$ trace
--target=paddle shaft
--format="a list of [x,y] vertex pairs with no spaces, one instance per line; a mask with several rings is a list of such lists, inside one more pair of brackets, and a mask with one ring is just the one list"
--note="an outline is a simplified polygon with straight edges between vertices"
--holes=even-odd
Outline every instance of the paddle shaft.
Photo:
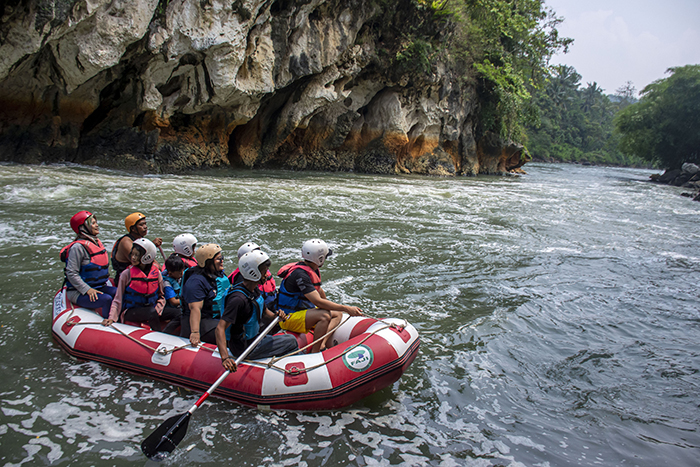
[[[234,361],[237,367],[269,332],[278,322],[280,318],[277,315],[274,320],[267,326],[263,332],[258,335],[251,345],[246,348],[246,350]],[[231,373],[228,369],[216,381],[197,401],[188,411],[190,414],[193,413],[226,378]]]
[[158,246],[158,248],[165,262],[166,259],[167,261],[167,259],[164,252],[162,248],[162,246]]

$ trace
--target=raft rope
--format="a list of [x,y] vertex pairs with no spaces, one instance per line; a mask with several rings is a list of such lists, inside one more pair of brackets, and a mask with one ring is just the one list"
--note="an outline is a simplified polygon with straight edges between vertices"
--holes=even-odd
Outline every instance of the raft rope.
[[[268,363],[262,363],[251,360],[244,360],[244,362],[252,366],[260,366],[270,368],[292,375],[297,375],[323,366],[337,359],[342,357],[363,343],[373,335],[385,329],[390,328],[399,329],[403,330],[408,324],[405,319],[402,325],[391,323],[373,331],[364,337],[361,341],[346,349],[341,353],[330,359],[310,367],[299,369],[295,368],[287,369],[274,364],[280,360],[300,353],[311,347],[317,342],[325,338],[333,333],[349,320],[343,319],[340,323],[330,330],[324,335],[314,340],[305,346],[295,351],[279,357],[272,357]],[[126,333],[111,323],[110,327],[129,339],[147,349],[155,353],[165,356],[174,352],[191,346],[191,344],[187,344],[169,349],[161,347],[155,348]],[[67,326],[102,324],[102,321],[94,322],[68,322],[75,310],[71,305],[71,312],[66,322]],[[213,352],[218,351],[218,349],[212,349],[200,343],[198,348]],[[375,318],[379,322],[384,322],[383,320]]]
[[[325,360],[315,365],[301,369],[297,368],[288,369],[275,365],[276,362],[284,358],[295,355],[312,346],[316,341],[324,338],[329,335],[341,326],[345,321],[341,322],[332,330],[325,335],[304,347],[286,355],[278,357],[272,357],[268,363],[262,363],[255,361],[245,360],[246,363],[252,366],[260,366],[270,368],[292,375],[298,375],[323,366],[337,359],[342,357],[353,350],[375,334],[385,329],[391,328],[403,330],[408,323],[404,320],[404,325],[398,325],[393,323],[384,325],[384,326],[369,333],[359,342],[346,349],[341,353],[328,360]],[[383,322],[381,319],[376,321]]]

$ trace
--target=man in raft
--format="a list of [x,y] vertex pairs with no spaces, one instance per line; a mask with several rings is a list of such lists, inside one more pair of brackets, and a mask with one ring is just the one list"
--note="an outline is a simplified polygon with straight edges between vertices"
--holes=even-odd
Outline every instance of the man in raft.
[[[234,359],[229,356],[229,351],[236,357],[242,353],[255,338],[259,334],[261,322],[271,321],[276,314],[264,307],[264,299],[258,287],[264,284],[271,262],[267,254],[257,249],[244,254],[239,260],[238,267],[242,280],[229,288],[224,299],[223,313],[216,329],[216,341],[222,360],[222,364],[228,371],[236,372],[236,365]],[[298,349],[298,344],[295,337],[288,334],[283,335],[265,336],[248,356],[250,360],[284,355]],[[286,319],[285,313],[279,309],[277,313],[282,320]]]
[[[269,309],[273,309],[277,306],[275,302],[276,296],[276,284],[271,272],[268,269],[265,281],[261,281],[259,285],[259,289],[263,297],[265,306]],[[237,253],[238,261],[244,255],[252,251],[261,251],[261,247],[252,242],[246,242],[238,249]],[[243,277],[238,267],[228,277],[231,284],[235,285],[243,281]]]
[[[119,278],[122,272],[131,265],[130,256],[132,249],[133,242],[138,239],[146,237],[148,230],[146,220],[146,216],[139,212],[135,212],[125,217],[125,227],[128,233],[117,240],[114,245],[112,251],[112,266],[115,272],[114,284],[118,285]],[[162,238],[155,238],[153,242],[154,246],[158,248],[162,245]]]
[[325,292],[321,287],[320,269],[325,263],[326,258],[332,255],[332,251],[324,241],[319,239],[313,239],[305,242],[302,246],[302,255],[303,261],[286,265],[281,268],[277,275],[283,279],[278,294],[278,307],[289,315],[288,320],[279,323],[282,329],[299,333],[305,333],[314,328],[314,345],[311,352],[318,352],[324,350],[327,338],[321,339],[328,331],[336,326],[342,320],[342,311],[354,316],[362,315],[361,309],[357,307],[338,304],[327,299]]
[[97,238],[99,234],[99,227],[95,216],[87,211],[79,211],[70,220],[70,226],[77,236],[71,243],[63,248],[60,253],[60,259],[67,264],[64,269],[67,297],[71,302],[81,307],[100,310],[104,318],[108,315],[113,298],[117,289],[109,284],[108,255],[101,241]]

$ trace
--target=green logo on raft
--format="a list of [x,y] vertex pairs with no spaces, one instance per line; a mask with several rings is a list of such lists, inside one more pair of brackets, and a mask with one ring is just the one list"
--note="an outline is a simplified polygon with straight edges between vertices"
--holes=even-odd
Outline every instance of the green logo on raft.
[[373,353],[371,349],[364,345],[359,345],[343,356],[343,361],[347,368],[356,372],[361,372],[369,368],[373,362]]

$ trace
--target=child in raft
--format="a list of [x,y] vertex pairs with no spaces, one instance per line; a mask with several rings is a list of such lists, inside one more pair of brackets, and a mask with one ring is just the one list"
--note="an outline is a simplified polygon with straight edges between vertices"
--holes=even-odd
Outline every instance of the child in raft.
[[117,291],[111,306],[109,317],[102,322],[103,325],[108,326],[117,321],[123,322],[128,321],[140,323],[147,322],[153,331],[161,331],[160,319],[170,319],[175,316],[167,316],[163,314],[165,302],[164,287],[164,281],[157,265],[154,261],[156,257],[156,246],[149,240],[144,238],[134,239],[130,255],[131,266],[122,273],[117,287]]
[[162,273],[164,284],[164,295],[166,302],[164,312],[169,315],[175,315],[166,326],[162,332],[174,335],[179,335],[179,329],[181,322],[182,309],[180,299],[181,285],[180,283],[186,266],[183,260],[177,253],[172,253],[165,262],[165,269]]

